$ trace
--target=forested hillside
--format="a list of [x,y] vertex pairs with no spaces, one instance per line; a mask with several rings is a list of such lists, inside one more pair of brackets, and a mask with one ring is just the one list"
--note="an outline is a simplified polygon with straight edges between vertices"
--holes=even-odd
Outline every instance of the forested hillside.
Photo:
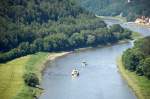
[[149,17],[150,15],[150,0],[79,0],[82,7],[86,8],[87,9],[92,12],[93,12],[99,15],[108,16],[113,16],[120,15],[120,14],[126,17],[127,17],[128,22],[129,21],[134,20],[138,17],[143,15],[144,16]]
[[135,42],[135,46],[134,47],[129,49],[124,52],[123,57],[122,57],[125,68],[131,71],[135,71],[138,75],[142,76],[143,75],[147,77],[149,80],[150,78],[150,36],[148,37],[146,37]]
[[[73,0],[1,0],[0,5],[0,31],[1,38],[0,36],[0,45],[1,51],[7,51],[19,45],[19,43],[27,41],[31,42],[37,38],[42,37],[49,34],[53,32],[57,32],[58,31],[53,28],[54,29],[50,29],[53,25],[58,23],[62,24],[63,20],[67,20],[64,18],[69,17],[68,22],[71,21],[73,21],[76,17],[80,17],[82,13],[86,17],[88,17],[88,14],[86,14],[86,11],[76,5],[75,4]],[[59,23],[56,21],[60,21]]]
[[101,44],[103,45],[108,43],[112,43],[117,41],[121,39],[129,38],[131,33],[128,29],[124,29],[119,25],[115,25],[109,28],[107,26],[100,18],[96,18],[93,14],[80,7],[74,0],[1,0],[0,5],[0,53],[0,62],[4,62],[15,58],[40,51],[55,51],[70,50],[76,48]]

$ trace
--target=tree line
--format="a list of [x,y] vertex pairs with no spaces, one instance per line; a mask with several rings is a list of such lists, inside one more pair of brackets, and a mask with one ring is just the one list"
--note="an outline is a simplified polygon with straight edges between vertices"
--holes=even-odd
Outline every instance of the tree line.
[[150,36],[143,38],[135,42],[135,43],[134,47],[129,49],[124,52],[122,57],[124,66],[125,66],[125,68],[131,71],[136,72],[137,75],[143,76],[143,75],[147,77],[149,80],[150,78],[150,42],[149,44],[150,40]]
[[[35,39],[32,43],[25,41],[27,42],[24,42],[20,43],[18,47],[14,48],[7,52],[3,53],[0,54],[0,62],[5,62],[21,56],[34,53],[40,51],[52,52],[57,51],[62,51],[71,50],[82,47],[90,46],[105,45],[109,43],[109,44],[117,42],[119,40],[125,39],[129,39],[132,32],[127,29],[122,28],[119,24],[116,24],[108,28],[104,25],[96,28],[91,29],[94,26],[90,25],[91,28],[89,29],[88,28],[81,30],[78,32],[74,32],[71,34],[60,33],[56,33],[49,35],[46,36],[42,38],[39,38]],[[94,25],[95,27],[95,24]]]
[[[0,51],[8,51],[16,47],[21,43],[24,42],[29,41],[29,43],[33,42],[36,38],[43,37],[56,32],[63,32],[59,28],[62,24],[65,25],[69,24],[70,20],[70,24],[74,24],[79,25],[75,23],[73,23],[76,19],[80,19],[80,17],[85,17],[84,19],[88,20],[88,19],[92,20],[93,14],[90,13],[76,4],[75,0],[1,0],[0,5]],[[57,30],[56,27],[58,25],[60,26]],[[68,22],[65,22],[67,19],[68,18]]]
[[48,51],[50,52],[55,51],[70,50],[81,47],[87,46],[91,46],[99,44],[104,44],[114,42],[121,39],[128,38],[130,34],[129,30],[124,29],[119,25],[115,25],[112,27],[108,28],[104,21],[99,18],[96,18],[94,15],[78,5],[75,0],[1,0],[0,5],[0,58],[0,62],[5,62],[12,59],[39,51]]

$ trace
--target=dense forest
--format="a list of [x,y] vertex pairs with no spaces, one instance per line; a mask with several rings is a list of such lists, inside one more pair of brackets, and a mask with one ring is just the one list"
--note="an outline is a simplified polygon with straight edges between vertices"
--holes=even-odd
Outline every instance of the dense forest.
[[81,47],[90,46],[95,46],[99,44],[103,45],[108,43],[112,43],[116,42],[121,39],[130,38],[131,31],[124,29],[119,25],[116,25],[109,27],[99,18],[97,18],[91,13],[82,8],[73,0],[1,0],[0,5],[0,58],[0,62],[5,62],[12,59],[22,56],[40,51],[57,51],[70,50]]
[[140,39],[139,40],[135,42],[135,46],[134,47],[129,49],[125,51],[122,57],[123,59],[123,63],[126,69],[130,70],[131,71],[135,71],[138,75],[142,76],[143,75],[147,77],[149,80],[150,78],[150,36],[148,37],[147,37]]
[[97,15],[108,16],[112,16],[121,15],[128,18],[126,19],[129,21],[135,20],[137,17],[142,16],[150,17],[150,0],[79,0],[82,7],[86,8],[87,9],[92,12],[96,13]]

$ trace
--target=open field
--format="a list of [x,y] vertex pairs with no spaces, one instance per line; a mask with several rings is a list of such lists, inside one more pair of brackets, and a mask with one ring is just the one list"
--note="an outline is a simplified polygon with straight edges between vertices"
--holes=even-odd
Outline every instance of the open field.
[[45,62],[49,60],[52,60],[67,53],[50,53],[41,52],[34,54],[25,56],[11,61],[6,63],[0,64],[0,99],[33,99],[33,95],[35,95],[39,94],[40,90],[37,88],[32,88],[25,85],[22,76],[27,73],[32,72],[36,73],[38,76],[40,80],[41,78],[41,71],[43,70]]
[[117,66],[118,64],[119,71],[123,77],[127,82],[130,87],[132,88],[136,95],[137,95],[138,99],[150,99],[150,80],[149,80],[143,76],[138,76],[134,73],[136,72],[131,72],[125,69],[122,63],[122,60],[120,56],[117,61]]
[[4,64],[0,64],[0,98],[3,99],[12,99],[12,97],[15,97],[17,93],[19,93],[22,88],[24,85],[23,79],[22,77],[25,71],[24,67],[25,67],[26,62],[28,61],[30,57],[28,56],[20,58],[19,58]]

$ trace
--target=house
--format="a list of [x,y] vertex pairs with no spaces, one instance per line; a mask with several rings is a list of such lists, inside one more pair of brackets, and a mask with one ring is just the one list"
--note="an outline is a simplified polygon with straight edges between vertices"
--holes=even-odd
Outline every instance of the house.
[[150,18],[148,17],[142,16],[138,18],[135,20],[135,23],[137,24],[150,25]]

